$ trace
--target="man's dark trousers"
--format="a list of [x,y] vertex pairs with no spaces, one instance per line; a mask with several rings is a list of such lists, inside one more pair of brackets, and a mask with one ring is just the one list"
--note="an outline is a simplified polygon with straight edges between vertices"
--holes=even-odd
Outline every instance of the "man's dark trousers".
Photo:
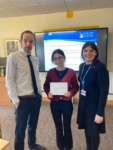
[[20,103],[18,107],[15,111],[16,124],[15,135],[15,150],[24,150],[24,146],[25,132],[27,126],[28,128],[28,145],[29,147],[33,147],[35,145],[36,139],[36,131],[39,115],[41,103],[41,99],[38,95],[37,97],[31,98],[32,97],[28,98],[18,98],[20,99]]

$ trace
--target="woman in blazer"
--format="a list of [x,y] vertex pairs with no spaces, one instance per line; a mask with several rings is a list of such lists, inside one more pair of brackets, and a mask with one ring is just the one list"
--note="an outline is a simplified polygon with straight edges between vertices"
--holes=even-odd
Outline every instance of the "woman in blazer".
[[91,42],[86,42],[83,46],[82,48],[81,55],[84,61],[80,66],[78,79],[80,83],[80,87],[79,102],[77,120],[79,130],[80,129],[84,129],[85,131],[86,143],[87,147],[86,150],[98,150],[99,145],[100,141],[100,137],[99,134],[101,133],[105,133],[105,116],[104,112],[106,104],[109,86],[109,77],[108,72],[104,64],[100,61],[99,60],[99,54],[98,49],[95,43]]

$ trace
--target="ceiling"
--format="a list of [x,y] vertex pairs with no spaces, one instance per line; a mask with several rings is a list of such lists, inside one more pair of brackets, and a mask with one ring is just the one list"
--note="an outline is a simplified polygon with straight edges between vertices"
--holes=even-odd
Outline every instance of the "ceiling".
[[103,8],[108,8],[113,7],[113,0],[0,0],[0,18],[12,17],[23,16],[32,15],[47,14],[52,13],[65,12],[70,11],[87,10]]

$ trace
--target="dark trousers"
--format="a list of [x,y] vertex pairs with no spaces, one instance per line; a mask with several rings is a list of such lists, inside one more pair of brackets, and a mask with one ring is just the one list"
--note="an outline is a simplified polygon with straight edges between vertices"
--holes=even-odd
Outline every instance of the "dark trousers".
[[98,150],[99,145],[100,141],[100,137],[98,133],[95,137],[92,137],[88,135],[87,134],[85,131],[86,143],[86,150]]
[[52,101],[50,104],[51,111],[55,125],[56,129],[56,139],[57,145],[59,149],[63,149],[65,148],[67,150],[67,149],[71,149],[73,146],[73,142],[71,128],[71,120],[73,111],[73,107],[72,102],[71,100],[67,101],[61,100],[59,101]]
[[25,131],[28,124],[28,145],[31,149],[35,144],[36,140],[36,132],[37,124],[39,116],[40,109],[41,103],[41,98],[37,97],[33,98],[20,98],[20,103],[17,109],[15,109],[16,128],[15,129],[15,150],[24,150],[24,146],[25,132]]

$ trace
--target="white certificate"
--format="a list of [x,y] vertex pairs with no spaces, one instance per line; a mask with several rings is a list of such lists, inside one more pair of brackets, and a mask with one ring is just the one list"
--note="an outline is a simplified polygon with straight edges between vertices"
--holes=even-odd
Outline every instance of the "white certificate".
[[68,83],[66,82],[50,82],[50,91],[52,94],[53,95],[64,95],[64,93],[68,92]]

